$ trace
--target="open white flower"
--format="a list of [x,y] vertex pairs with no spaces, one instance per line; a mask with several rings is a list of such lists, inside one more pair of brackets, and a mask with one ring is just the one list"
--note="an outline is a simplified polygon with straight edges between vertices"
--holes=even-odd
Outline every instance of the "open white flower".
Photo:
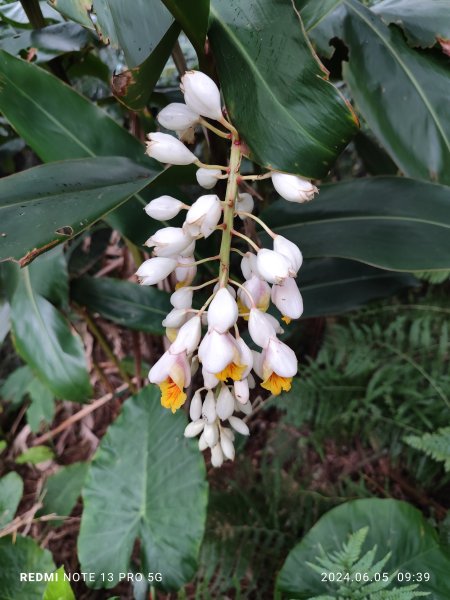
[[187,396],[183,389],[189,386],[191,378],[191,369],[185,352],[176,354],[169,351],[163,354],[161,358],[153,366],[149,373],[149,381],[159,385],[161,392],[161,403],[166,408],[170,408],[173,413],[183,405]]
[[177,265],[177,260],[170,258],[156,257],[146,260],[141,264],[136,273],[137,277],[139,278],[142,285],[153,285],[165,279],[172,272],[173,272]]
[[144,209],[148,216],[156,220],[166,220],[171,219],[177,215],[181,211],[184,206],[182,202],[168,195],[164,195],[153,200],[146,205]]
[[159,112],[157,116],[158,122],[165,128],[173,131],[177,131],[181,132],[194,126],[199,122],[200,114],[196,113],[184,103],[170,103]]
[[272,287],[271,294],[272,301],[281,313],[284,321],[288,323],[293,319],[299,319],[303,312],[303,300],[297,285],[294,279],[290,277],[285,280],[281,285],[275,285]]
[[194,316],[181,326],[175,340],[171,345],[170,350],[175,353],[186,352],[190,354],[196,350],[200,342],[201,336],[201,320],[199,316]]
[[216,376],[222,372],[235,358],[238,362],[238,352],[234,338],[228,333],[220,333],[214,330],[207,332],[200,344],[198,352],[199,359],[205,369],[210,373]]
[[148,135],[149,140],[146,144],[146,151],[147,155],[160,162],[176,165],[187,165],[197,162],[197,158],[182,142],[171,135],[159,132],[155,132]]
[[182,256],[178,257],[177,266],[175,270],[175,278],[177,282],[177,289],[183,286],[187,286],[191,284],[196,276],[197,270],[197,266],[195,263],[195,259],[192,255],[190,256]]
[[[271,292],[270,287],[267,282],[254,275],[251,278],[244,282],[243,287],[245,289],[239,289],[238,294],[241,307],[248,310],[252,307],[252,300],[257,308],[265,312],[268,308],[270,303],[270,296]],[[244,290],[248,292],[247,294]]]
[[266,347],[270,339],[271,338],[276,336],[276,329],[271,321],[270,316],[256,308],[252,308],[250,311],[249,322],[249,333],[253,341],[262,348]]
[[185,102],[191,110],[203,116],[220,121],[222,117],[220,94],[218,87],[210,77],[199,71],[188,71],[181,77],[181,89],[184,95]]
[[271,176],[275,190],[286,200],[292,202],[301,203],[312,200],[315,194],[318,193],[318,188],[312,184],[309,180],[298,176],[277,172],[273,172]]
[[206,238],[213,233],[220,219],[222,212],[220,201],[217,195],[205,195],[198,198],[193,204],[187,212],[184,228],[191,236],[195,237],[201,235]]

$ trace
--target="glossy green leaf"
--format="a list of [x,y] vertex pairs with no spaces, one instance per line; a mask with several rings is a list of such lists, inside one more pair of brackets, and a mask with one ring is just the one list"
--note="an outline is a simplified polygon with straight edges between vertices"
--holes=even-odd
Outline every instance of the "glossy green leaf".
[[[86,478],[89,465],[87,462],[78,462],[62,468],[48,478],[45,483],[44,490],[43,507],[39,514],[54,514],[61,517],[69,516],[73,509],[79,497]],[[61,524],[60,520],[55,520],[50,522],[57,525]]]
[[344,64],[344,75],[357,106],[373,131],[398,165],[406,175],[450,184],[450,104],[447,99],[450,86],[450,74],[446,58],[411,49],[406,43],[402,33],[398,28],[386,26],[380,18],[356,0],[343,0],[348,12],[344,22],[344,41],[348,45],[350,54],[348,63]]
[[[143,144],[121,127],[101,109],[45,70],[0,51],[0,111],[28,144],[44,162],[49,162],[67,159],[100,156],[124,156],[148,167],[155,177],[163,171],[163,166],[145,156]],[[142,234],[143,222],[141,209],[146,203],[139,194],[122,207],[115,211],[107,219],[110,224],[132,240],[137,234],[141,241],[146,238]],[[29,127],[30,122],[39,123],[39,127]]]
[[27,450],[20,455],[16,459],[16,464],[31,464],[36,465],[53,459],[54,455],[53,451],[49,447],[45,446],[36,446]]
[[450,38],[450,0],[428,0],[425,2],[422,0],[384,0],[372,6],[371,10],[382,17],[387,24],[393,24],[397,25],[403,29],[407,37],[409,43],[413,46],[430,47],[436,44],[439,38],[448,41]]
[[128,3],[121,0],[93,0],[93,9],[97,17],[97,28],[106,44],[108,40],[112,45],[122,49],[124,53],[126,62],[130,68],[142,64],[158,45],[173,22],[173,18],[171,14],[160,0],[134,0],[131,11]]
[[180,32],[180,29],[177,23],[172,23],[165,33],[158,44],[153,50],[146,60],[141,64],[118,74],[113,74],[112,85],[113,92],[117,99],[129,108],[136,111],[144,108],[153,92],[155,86],[171,54],[172,50]]
[[352,261],[341,259],[307,259],[298,274],[297,283],[303,296],[304,308],[303,318],[333,315],[353,310],[375,299],[392,296],[404,288],[418,286],[417,280],[409,274],[398,273],[379,269]]
[[42,422],[49,423],[52,421],[55,409],[54,397],[52,391],[36,378],[27,386],[27,393],[29,394],[31,402],[27,410],[27,421],[33,433],[37,433],[42,425]]
[[0,479],[0,529],[13,520],[23,493],[23,482],[20,476],[16,472],[11,472],[1,478]]
[[82,402],[89,398],[91,390],[82,340],[77,333],[72,330],[68,322],[56,308],[44,298],[36,293],[32,286],[26,267],[21,273],[22,279],[13,297],[11,316],[15,348],[24,361],[38,374],[41,379],[57,398],[71,400],[77,402]]
[[165,330],[161,323],[171,308],[169,300],[169,294],[153,287],[137,285],[139,284],[111,278],[98,278],[84,277],[74,282],[72,288],[72,298],[79,304],[86,307],[88,311],[98,313],[103,317],[128,328],[155,334],[163,334]]
[[[330,595],[335,598],[336,584],[329,581],[322,581],[320,574],[313,570],[307,563],[317,563],[316,557],[321,556],[320,545],[327,554],[342,549],[342,544],[348,541],[349,534],[354,533],[365,527],[369,527],[369,531],[361,551],[365,553],[376,546],[374,563],[387,555],[388,551],[392,553],[390,558],[382,570],[391,575],[397,570],[405,574],[430,573],[430,582],[421,581],[416,591],[429,592],[429,600],[442,600],[450,596],[450,581],[447,575],[450,569],[450,550],[441,544],[437,533],[418,510],[407,503],[389,499],[364,499],[348,502],[326,513],[289,554],[277,579],[277,589],[282,599],[307,599],[317,595]],[[402,587],[415,582],[398,581],[394,576],[393,587]]]
[[69,582],[65,577],[64,567],[62,566],[54,573],[54,577],[48,583],[44,591],[43,600],[76,600]]
[[337,7],[343,0],[301,0],[295,3],[300,11],[302,20],[306,31],[308,32],[316,27],[328,17]]
[[31,370],[28,366],[24,366],[18,368],[10,374],[0,388],[0,394],[3,400],[10,402],[17,406],[20,405],[27,392],[27,388],[33,380],[34,376]]
[[[119,417],[109,428],[93,461],[83,493],[84,508],[78,545],[78,553],[83,570],[96,574],[95,587],[113,587],[118,581],[119,573],[127,573],[134,541],[139,536],[143,572],[162,572],[162,582],[154,584],[165,589],[177,589],[194,575],[199,547],[204,531],[207,497],[204,462],[193,442],[182,437],[187,418],[180,411],[174,415],[161,407],[158,387],[152,386],[143,389],[138,395],[126,401]],[[114,581],[102,581],[100,574],[107,572],[114,573]]]
[[367,172],[372,175],[398,175],[398,168],[386,152],[368,135],[362,132],[359,132],[354,139],[355,148]]
[[92,5],[92,0],[48,0],[50,5],[66,17],[90,29],[95,29],[92,21],[89,15]]
[[10,536],[0,538],[0,600],[41,600],[46,586],[45,581],[21,581],[20,573],[39,573],[43,575],[52,573],[55,568],[51,554],[48,550],[43,550],[31,537],[23,537],[19,535],[14,539]]
[[1,223],[0,256],[3,259],[11,258],[20,261],[21,265],[26,265],[38,255],[59,243],[66,241],[83,230],[121,204],[133,194],[145,187],[154,178],[155,173],[124,158],[112,157],[98,157],[87,159],[54,163],[33,168],[0,180],[0,194],[4,199],[0,206]]
[[337,89],[328,81],[326,72],[312,51],[299,17],[291,3],[275,3],[270,0],[213,0],[211,7],[211,21],[209,37],[217,64],[227,109],[235,126],[250,149],[252,158],[263,166],[315,178],[324,176],[356,130],[356,116]]
[[450,188],[436,184],[395,177],[381,177],[379,178],[363,179],[322,186],[320,195],[308,204],[299,205],[282,200],[272,205],[263,215],[263,219],[273,230],[298,244],[306,258],[319,257],[337,257],[355,260],[383,268],[400,271],[433,270],[449,269],[450,265],[450,246],[448,242],[450,230]]
[[[85,46],[88,41],[88,34],[84,29],[73,23],[60,23],[39,29],[25,30],[19,33],[13,30],[10,36],[4,37],[0,40],[0,48],[11,54],[16,55],[21,51],[31,47],[44,50],[53,54],[45,58],[49,59],[53,56],[61,53],[78,51]],[[36,60],[40,61],[39,52]]]
[[43,296],[54,304],[60,307],[65,307],[68,303],[68,277],[67,264],[62,245],[37,257],[32,263],[29,270],[32,286],[38,294]]
[[[31,27],[28,17],[26,14],[20,1],[12,1],[14,2],[3,3],[0,7],[0,15],[3,20],[14,25],[25,27]],[[61,19],[60,15],[55,11],[44,1],[38,1],[44,18],[53,21],[60,21]]]
[[208,23],[210,4],[210,0],[191,0],[186,2],[186,0],[162,0],[175,18],[196,49],[199,56],[203,55]]

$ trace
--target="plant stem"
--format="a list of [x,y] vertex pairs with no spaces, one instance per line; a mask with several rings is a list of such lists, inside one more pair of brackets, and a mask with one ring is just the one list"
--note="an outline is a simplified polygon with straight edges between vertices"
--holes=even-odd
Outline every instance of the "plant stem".
[[109,345],[102,333],[93,320],[87,312],[88,311],[83,311],[82,314],[83,318],[84,318],[89,329],[96,339],[106,355],[113,363],[117,368],[122,378],[128,385],[133,394],[136,392],[135,386],[122,366],[112,350]]
[[260,249],[257,244],[252,241],[249,237],[233,229],[232,232],[231,230],[232,235],[239,237],[244,240],[245,240],[257,253]]
[[263,229],[268,233],[268,235],[274,239],[276,236],[272,230],[260,219],[256,216],[251,213],[250,213],[243,211],[238,211],[235,213],[239,216],[244,216],[253,220],[259,224],[260,224]]
[[45,20],[42,13],[39,2],[38,0],[20,0],[23,8],[33,28],[38,29],[45,27]]
[[226,166],[218,165],[213,165],[204,163],[199,160],[196,160],[194,164],[199,167],[202,168],[206,169],[217,170],[226,171],[227,167]]
[[220,250],[220,268],[219,287],[226,287],[229,278],[230,256],[232,234],[235,208],[235,203],[238,187],[237,181],[239,174],[240,165],[242,156],[240,142],[236,134],[234,132],[231,140],[232,142],[231,147],[229,169],[229,176],[226,190],[225,203],[223,218],[224,229],[222,235]]
[[231,134],[226,132],[224,132],[214,126],[204,119],[200,117],[199,122],[199,123],[206,128],[210,130],[214,133],[220,137],[227,139],[231,139]]

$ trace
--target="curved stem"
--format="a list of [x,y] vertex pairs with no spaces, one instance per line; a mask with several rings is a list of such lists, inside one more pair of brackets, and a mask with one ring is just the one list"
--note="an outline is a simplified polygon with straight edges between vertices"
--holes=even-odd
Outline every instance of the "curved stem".
[[230,279],[229,278],[229,283],[238,287],[238,288],[243,290],[247,295],[250,300],[251,304],[253,308],[256,308],[256,304],[250,292],[241,284],[234,280]]
[[188,286],[183,289],[187,290],[186,289],[188,290],[195,291],[203,288],[213,284],[217,283],[219,277],[214,278],[202,284],[195,286]]
[[244,216],[247,218],[253,219],[255,221],[267,232],[269,236],[275,239],[276,235],[261,219],[251,213],[250,213],[243,211],[237,211],[236,214],[240,216]]
[[214,133],[220,137],[228,139],[231,139],[231,134],[226,132],[224,132],[215,127],[203,118],[199,118],[199,123],[206,128],[210,130]]
[[194,164],[199,167],[201,168],[208,169],[212,170],[212,169],[216,170],[227,171],[228,167],[221,165],[212,165],[204,163],[199,160],[196,160]]
[[187,264],[182,263],[178,263],[178,266],[187,268],[192,266],[196,266],[204,263],[216,260],[217,260],[221,257],[218,255],[210,257],[209,257]]
[[266,172],[268,173],[257,175],[248,175],[242,176],[241,175],[240,180],[245,180],[256,181],[266,179],[272,176],[272,172]]
[[249,237],[233,229],[231,232],[234,235],[243,239],[254,249],[255,249],[257,253],[260,249],[257,245],[257,244],[252,241]]

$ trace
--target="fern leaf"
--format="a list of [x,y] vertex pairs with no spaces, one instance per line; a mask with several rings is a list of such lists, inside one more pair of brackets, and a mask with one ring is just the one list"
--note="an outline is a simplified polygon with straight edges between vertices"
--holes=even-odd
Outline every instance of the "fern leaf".
[[450,427],[439,428],[435,433],[426,433],[421,436],[408,436],[404,438],[405,442],[414,448],[423,452],[437,461],[443,461],[445,470],[450,472]]

